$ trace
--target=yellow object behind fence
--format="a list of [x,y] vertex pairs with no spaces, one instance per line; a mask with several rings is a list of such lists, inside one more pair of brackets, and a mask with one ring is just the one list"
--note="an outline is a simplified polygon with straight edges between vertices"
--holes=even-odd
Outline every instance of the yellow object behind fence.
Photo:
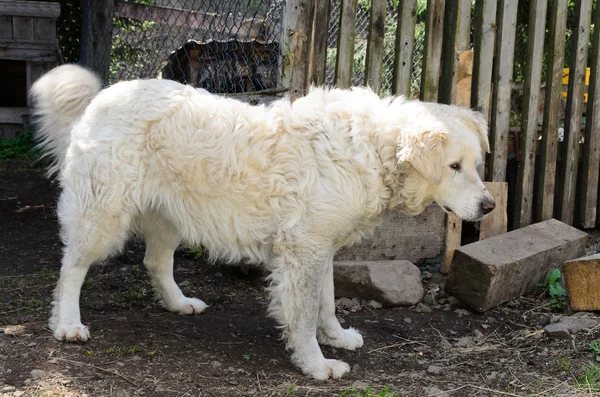
[[[567,98],[567,90],[569,77],[569,73],[570,69],[568,68],[563,68],[563,76],[562,80],[563,88],[562,94],[564,98]],[[586,88],[584,94],[584,102],[587,103],[588,99],[587,87],[589,86],[590,74],[590,68],[586,68],[585,79],[584,84]]]

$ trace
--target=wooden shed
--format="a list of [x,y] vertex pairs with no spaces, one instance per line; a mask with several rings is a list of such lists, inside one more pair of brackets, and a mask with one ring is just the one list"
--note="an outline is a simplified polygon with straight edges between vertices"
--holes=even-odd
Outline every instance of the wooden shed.
[[60,13],[60,3],[50,2],[0,0],[0,138],[8,138],[12,137],[23,128],[23,124],[27,122],[28,110],[29,105],[27,95],[29,89],[35,80],[45,72],[58,64],[59,54],[56,30],[56,20]]

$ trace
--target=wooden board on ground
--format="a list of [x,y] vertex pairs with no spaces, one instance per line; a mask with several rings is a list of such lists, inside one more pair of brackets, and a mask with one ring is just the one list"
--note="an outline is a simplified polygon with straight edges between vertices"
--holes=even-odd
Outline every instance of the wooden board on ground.
[[564,267],[564,274],[566,287],[571,309],[576,310],[595,311],[600,310],[600,254],[597,254],[565,262]]
[[462,222],[460,218],[452,213],[446,214],[444,241],[444,254],[442,260],[440,271],[441,273],[446,274],[451,270],[452,259],[455,250],[461,246],[462,226]]
[[505,182],[484,182],[486,187],[496,202],[496,208],[485,218],[480,223],[480,234],[479,239],[482,240],[507,232],[507,210],[508,188],[508,184]]

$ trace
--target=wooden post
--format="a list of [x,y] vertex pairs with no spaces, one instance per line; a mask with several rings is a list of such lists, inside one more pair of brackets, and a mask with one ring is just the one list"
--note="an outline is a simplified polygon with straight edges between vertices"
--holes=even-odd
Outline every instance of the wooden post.
[[446,3],[444,19],[444,41],[442,51],[442,63],[438,101],[445,104],[456,103],[458,76],[459,52],[469,50],[470,39],[469,37],[471,18],[471,4],[470,0],[447,0]]
[[384,36],[385,32],[386,10],[386,0],[372,0],[370,15],[370,22],[368,36],[366,57],[365,66],[365,83],[378,94],[381,86],[381,79],[383,52]]
[[398,7],[398,18],[396,35],[394,65],[392,92],[395,95],[401,95],[410,96],[410,86],[412,78],[412,66],[417,6],[417,0],[399,0]]
[[537,196],[535,221],[541,221],[552,219],[554,212],[554,203],[556,176],[556,164],[558,148],[558,126],[562,94],[562,83],[564,59],[567,12],[567,2],[552,1],[550,35],[549,40],[547,82],[545,95],[544,116],[542,131],[541,151],[540,155],[539,168],[536,172]]
[[598,185],[600,162],[600,52],[600,9],[596,8],[594,24],[595,27],[592,48],[592,55],[590,73],[590,80],[588,92],[588,100],[586,116],[586,124],[585,135],[581,198],[582,196],[581,213],[581,219],[583,227],[588,228],[593,228],[596,224],[596,219],[599,213],[597,210],[598,202]]
[[338,88],[347,88],[351,86],[353,73],[354,48],[356,32],[356,20],[357,0],[342,0],[340,15],[338,46],[335,74],[336,78],[335,83]]
[[475,28],[474,52],[475,50],[471,103],[472,106],[481,112],[487,117],[489,113],[493,61],[496,33],[496,0],[482,0],[477,2]]
[[492,112],[490,126],[490,144],[491,152],[488,157],[487,178],[492,181],[503,183],[506,179],[506,171],[508,156],[508,140],[510,124],[510,110],[516,28],[518,2],[510,0],[500,0],[498,7],[498,42],[494,59],[495,65],[493,75]]
[[541,69],[544,44],[545,21],[547,6],[547,0],[539,0],[530,3],[530,9],[528,27],[528,45],[527,50],[528,54],[525,73],[524,102],[524,108],[522,118],[519,149],[520,153],[520,161],[517,180],[514,227],[519,228],[529,225],[532,220],[532,211],[536,147],[537,143],[537,131],[539,90],[541,83]]
[[571,37],[572,43],[567,102],[565,119],[564,142],[561,149],[561,155],[562,163],[560,168],[559,183],[558,211],[557,218],[563,222],[572,225],[575,207],[576,184],[579,158],[579,145],[584,94],[584,82],[587,59],[592,8],[592,0],[577,0],[575,8],[576,12],[578,29],[574,29]]
[[109,83],[110,63],[112,44],[114,0],[83,0],[82,14],[83,13],[82,25],[81,52],[80,63],[97,73],[105,85]]
[[327,49],[327,41],[330,13],[330,0],[316,1],[314,3],[315,10],[314,13],[310,49],[311,47],[311,68],[309,69],[310,75],[308,80],[313,84],[320,86],[325,83],[326,73]]
[[290,96],[295,97],[304,95],[308,84],[308,74],[310,37],[312,30],[313,0],[288,0],[285,5],[282,22],[280,81],[281,85],[288,88]]
[[427,7],[427,17],[425,39],[425,45],[421,81],[421,99],[424,101],[437,102],[438,97],[440,74],[443,37],[444,14],[445,0],[428,0]]

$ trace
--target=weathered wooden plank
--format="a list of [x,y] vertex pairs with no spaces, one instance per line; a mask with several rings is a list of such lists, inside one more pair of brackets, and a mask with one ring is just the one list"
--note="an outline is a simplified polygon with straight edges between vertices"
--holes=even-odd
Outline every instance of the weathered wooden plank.
[[528,33],[527,60],[525,68],[524,99],[519,148],[519,165],[516,190],[514,227],[518,228],[529,225],[532,220],[533,198],[535,163],[537,140],[538,104],[541,81],[541,70],[544,45],[545,20],[547,8],[547,0],[540,0],[530,3],[530,9],[528,25]]
[[408,97],[410,94],[410,86],[412,78],[412,67],[415,29],[417,9],[417,0],[399,0],[398,7],[398,18],[396,35],[394,65],[392,92],[395,95],[404,95]]
[[372,0],[370,15],[370,22],[368,36],[366,57],[365,66],[365,83],[378,94],[381,86],[381,80],[383,53],[384,36],[385,32],[386,8],[386,0]]
[[49,18],[35,18],[33,25],[33,39],[37,41],[46,42],[56,42],[56,20]]
[[293,97],[304,95],[308,84],[308,72],[310,36],[312,29],[313,0],[294,0],[286,2],[284,9],[283,16],[281,38],[281,62],[279,79],[281,84],[289,89],[289,94]]
[[24,120],[23,121],[23,117],[29,114],[28,108],[6,107],[0,107],[0,123],[15,124],[22,124]]
[[475,57],[474,58],[473,77],[472,94],[471,99],[473,107],[480,111],[485,115],[489,114],[493,61],[496,33],[496,12],[497,4],[496,0],[483,0],[476,3],[475,33],[474,44]]
[[600,254],[593,255],[568,261],[564,263],[564,271],[565,285],[569,299],[570,309],[578,311],[596,311],[600,310],[600,288],[597,287],[600,285]]
[[17,41],[26,40],[33,40],[34,36],[33,35],[33,19],[30,17],[13,17],[13,25],[12,23],[13,31],[13,40]]
[[485,182],[486,187],[496,202],[496,208],[480,222],[480,228],[479,239],[482,240],[507,232],[508,226],[507,201],[508,201],[508,184],[505,182]]
[[0,15],[0,39],[12,40],[13,35],[12,30],[12,16]]
[[461,246],[462,232],[462,220],[453,213],[448,213],[445,218],[444,241],[444,251],[441,264],[440,272],[447,275],[452,269],[452,261],[455,250]]
[[558,211],[557,218],[568,224],[572,224],[575,210],[575,199],[580,145],[579,143],[583,105],[583,91],[587,59],[592,8],[592,0],[576,0],[575,10],[578,29],[574,29],[571,37],[572,43],[568,93],[565,119],[564,142],[561,148],[561,157],[559,182]]
[[347,88],[351,86],[353,73],[354,48],[356,32],[356,20],[357,0],[342,0],[340,14],[338,46],[336,61],[335,76],[335,83],[337,87],[343,88]]
[[42,62],[51,62],[57,60],[57,50],[56,46],[50,46],[47,44],[26,43],[28,44],[14,43],[7,44],[5,43],[0,43],[0,59],[15,60],[37,61]]
[[35,17],[42,17],[57,18],[60,14],[60,5],[56,2],[19,1],[17,0],[0,0],[0,15]]
[[498,4],[498,37],[494,61],[493,82],[492,110],[490,126],[490,155],[488,156],[487,179],[496,182],[502,182],[506,180],[506,174],[508,155],[508,142],[510,123],[510,112],[515,44],[518,2],[513,0],[500,0]]
[[598,204],[598,185],[600,162],[600,9],[596,9],[594,24],[595,27],[592,48],[592,54],[588,95],[588,101],[586,115],[586,121],[582,177],[581,188],[582,186],[581,194],[580,215],[582,226],[586,228],[591,228],[595,227],[598,214],[597,208]]
[[380,260],[405,259],[415,263],[420,260],[438,257],[442,252],[444,241],[444,213],[436,204],[428,207],[418,216],[403,215],[395,211],[385,211],[382,215],[382,224],[376,228],[372,238],[364,238],[360,243],[340,249],[336,255],[335,260],[354,261],[365,260],[369,261]]
[[584,253],[588,239],[588,234],[554,219],[552,219],[464,246],[455,251],[452,268],[444,288],[448,294],[453,295],[477,311],[485,311],[534,290],[539,282],[543,282],[550,271],[561,265],[564,261],[579,257]]
[[443,39],[443,32],[445,0],[428,0],[427,7],[427,15],[425,39],[425,45],[421,81],[421,94],[420,98],[425,101],[437,102],[438,97],[441,63],[441,58]]
[[447,0],[445,9],[444,20],[444,41],[442,51],[442,64],[440,80],[440,87],[438,97],[438,102],[447,104],[456,103],[458,77],[459,55],[461,51],[469,50],[470,46],[469,34],[471,19],[471,0]]
[[562,1],[552,1],[548,58],[547,83],[545,92],[544,119],[542,130],[542,136],[539,168],[536,172],[537,196],[535,220],[541,221],[553,218],[556,175],[556,163],[558,147],[558,126],[560,114],[562,83],[564,60],[566,26],[567,16],[567,3]]
[[313,21],[312,41],[311,48],[312,52],[311,61],[312,65],[311,70],[311,74],[309,79],[314,85],[320,86],[325,83],[326,73],[327,49],[327,40],[325,38],[328,34],[330,11],[330,0],[325,1],[315,1],[315,11]]

